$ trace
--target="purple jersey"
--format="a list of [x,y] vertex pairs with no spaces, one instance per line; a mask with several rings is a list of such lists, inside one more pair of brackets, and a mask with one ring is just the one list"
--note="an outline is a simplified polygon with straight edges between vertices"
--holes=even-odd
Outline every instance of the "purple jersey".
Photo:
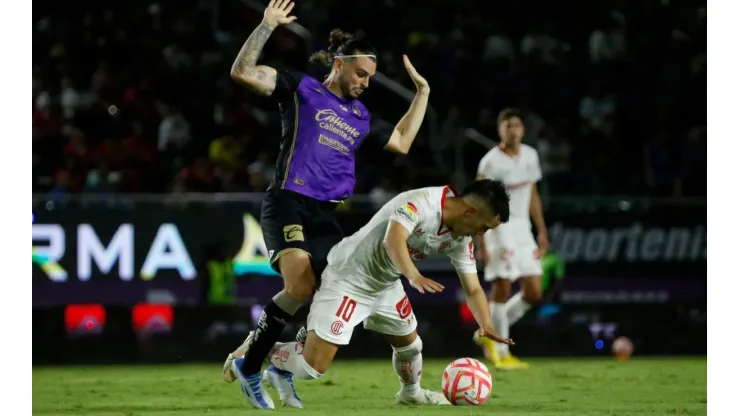
[[373,141],[382,148],[390,137],[391,131],[379,131],[371,125],[371,116],[365,106],[358,100],[346,100],[337,96],[320,82],[312,77],[300,73],[280,72],[277,78],[276,88],[273,95],[279,102],[282,121],[282,142],[275,175],[272,185],[322,201],[342,200],[352,195],[355,184],[355,153],[373,128]]

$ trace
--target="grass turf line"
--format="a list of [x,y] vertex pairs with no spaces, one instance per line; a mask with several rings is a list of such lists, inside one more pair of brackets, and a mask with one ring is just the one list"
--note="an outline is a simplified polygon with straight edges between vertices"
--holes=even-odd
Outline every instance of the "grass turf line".
[[[385,361],[339,361],[318,381],[297,381],[297,389],[304,402],[305,409],[277,409],[281,413],[293,413],[307,416],[322,415],[343,416],[340,412],[355,412],[359,415],[510,415],[705,415],[707,411],[706,358],[652,359],[636,359],[622,362],[606,359],[566,359],[530,360],[531,368],[523,371],[494,373],[493,395],[484,405],[476,407],[439,407],[425,406],[411,407],[394,405],[394,397],[399,387],[389,358]],[[128,416],[163,415],[231,415],[257,412],[251,409],[236,384],[228,385],[221,380],[221,363],[210,365],[33,368],[33,415],[124,415]],[[441,373],[450,360],[429,360],[424,363],[423,387],[440,390]],[[279,404],[277,394],[270,389],[273,399]]]

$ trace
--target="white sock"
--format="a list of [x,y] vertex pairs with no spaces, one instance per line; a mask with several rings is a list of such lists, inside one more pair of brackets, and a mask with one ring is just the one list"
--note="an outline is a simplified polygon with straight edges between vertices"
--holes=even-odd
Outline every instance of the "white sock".
[[423,344],[420,337],[417,337],[410,345],[399,348],[393,348],[393,352],[392,361],[395,372],[398,374],[401,388],[401,394],[405,396],[411,396],[417,394],[420,390],[420,382],[422,371],[422,350]]
[[296,379],[307,380],[317,379],[323,375],[318,372],[308,364],[303,355],[303,344],[296,342],[289,342],[287,343],[277,343],[270,354],[270,361],[278,369],[291,372]]
[[[508,303],[504,303],[492,302],[492,320],[494,325],[494,329],[504,338],[509,338],[509,323],[507,311],[507,307]],[[496,343],[496,348],[499,356],[503,356],[508,355],[509,349],[507,344]]]
[[522,296],[522,292],[520,291],[509,299],[506,304],[506,309],[509,325],[514,325],[518,320],[522,318],[525,314],[532,306],[528,303],[523,300]]

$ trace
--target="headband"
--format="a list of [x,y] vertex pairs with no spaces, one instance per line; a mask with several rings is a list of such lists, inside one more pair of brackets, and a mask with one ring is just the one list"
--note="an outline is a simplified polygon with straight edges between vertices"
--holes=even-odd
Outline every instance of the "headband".
[[366,57],[369,57],[375,59],[377,59],[375,55],[371,54],[355,54],[353,55],[338,55],[334,57],[334,59],[343,58]]

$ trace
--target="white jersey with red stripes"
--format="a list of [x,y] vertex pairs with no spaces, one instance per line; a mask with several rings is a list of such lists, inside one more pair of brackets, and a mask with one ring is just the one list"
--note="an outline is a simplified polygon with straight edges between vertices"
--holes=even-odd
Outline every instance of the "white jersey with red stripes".
[[508,222],[493,230],[493,234],[507,234],[511,232],[524,232],[531,233],[530,205],[533,186],[543,177],[537,152],[534,148],[525,144],[521,144],[518,155],[514,156],[507,154],[498,146],[489,151],[480,161],[477,173],[488,179],[498,180],[503,182],[510,196],[510,218]]
[[541,274],[541,270],[536,243],[533,237],[530,215],[530,206],[533,187],[542,178],[542,174],[538,155],[535,149],[525,144],[521,144],[518,155],[513,156],[506,153],[499,147],[490,150],[479,163],[478,174],[486,178],[502,181],[510,196],[510,220],[485,234],[485,240],[491,261],[484,268],[484,277],[488,280],[499,278],[517,279],[524,276],[537,276]]
[[445,255],[449,257],[455,269],[461,273],[478,273],[473,252],[473,243],[470,237],[453,237],[449,229],[443,226],[443,211],[447,198],[457,195],[452,188],[446,186],[422,188],[401,193],[383,206],[370,220],[365,226],[333,247],[327,257],[328,265],[322,276],[322,286],[329,282],[367,293],[378,293],[391,287],[398,282],[401,273],[390,260],[384,246],[384,240],[391,222],[397,222],[408,230],[407,248],[412,259],[416,261],[432,255]]

